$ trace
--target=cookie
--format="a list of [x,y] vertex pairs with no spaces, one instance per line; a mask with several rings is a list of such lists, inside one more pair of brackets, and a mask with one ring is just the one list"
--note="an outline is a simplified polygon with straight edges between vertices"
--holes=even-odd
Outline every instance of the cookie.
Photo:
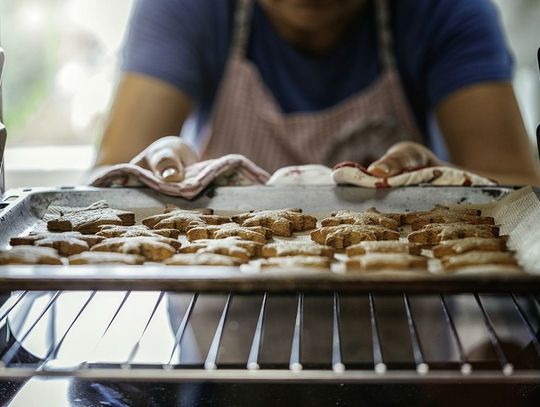
[[470,237],[474,237],[491,238],[499,236],[499,227],[492,225],[476,225],[461,223],[456,223],[452,224],[428,224],[421,229],[413,232],[408,235],[408,239],[410,242],[423,244],[439,244],[441,241],[459,239]]
[[315,228],[317,221],[316,217],[302,214],[301,209],[285,209],[281,210],[271,210],[255,211],[233,216],[232,220],[244,227],[260,226],[268,228],[276,235],[289,237],[295,232],[299,232],[309,230]]
[[105,201],[98,201],[84,208],[62,207],[50,207],[50,213],[46,215],[47,226],[48,230],[56,232],[75,231],[86,234],[94,234],[99,231],[100,225],[122,225],[127,226],[135,224],[135,214],[132,212],[124,211],[110,208]]
[[221,239],[207,239],[197,240],[184,247],[180,251],[180,253],[212,253],[235,257],[243,263],[248,262],[250,258],[257,256],[260,252],[263,243],[240,239],[239,237],[234,236]]
[[176,253],[176,249],[171,242],[176,242],[179,246],[180,242],[170,239],[162,237],[128,237],[130,238],[121,237],[107,239],[91,248],[91,251],[98,252],[112,252],[128,254],[141,255],[148,261],[154,261],[159,262],[170,257]]
[[63,265],[60,257],[55,249],[49,247],[27,246],[22,245],[13,247],[11,250],[4,250],[0,251],[0,265],[19,264],[25,264],[29,265],[33,264],[46,265]]
[[393,241],[364,241],[355,245],[347,247],[346,252],[348,256],[362,255],[368,253],[399,253],[417,255],[421,253],[422,245],[407,242]]
[[422,217],[437,216],[447,216],[460,215],[477,216],[481,216],[481,210],[477,209],[465,208],[453,208],[451,209],[445,206],[440,205],[436,205],[434,208],[428,211],[418,211],[407,213],[402,215],[402,223],[405,224],[410,225],[418,219]]
[[465,239],[447,240],[442,242],[438,245],[432,248],[433,255],[438,258],[456,254],[461,254],[472,251],[505,251],[507,248],[505,239],[501,238],[490,238],[470,237]]
[[386,214],[383,214],[374,208],[368,210],[363,212],[356,212],[345,210],[334,212],[331,217],[323,219],[320,224],[323,226],[335,226],[343,224],[366,225],[377,225],[385,227],[396,231],[400,223],[394,215],[387,216]]
[[78,265],[101,264],[117,264],[136,265],[140,265],[144,263],[145,259],[143,256],[132,254],[109,252],[98,252],[90,251],[71,256],[67,259],[70,265]]
[[164,209],[164,213],[169,213],[174,211],[181,210],[188,211],[194,213],[198,213],[202,215],[213,215],[215,211],[211,208],[201,208],[187,209],[181,208],[175,205],[169,204],[167,204]]
[[143,225],[126,226],[112,225],[104,225],[100,227],[100,231],[95,234],[98,236],[102,236],[106,238],[119,237],[153,237],[158,236],[175,239],[179,238],[180,232],[175,229],[159,229],[153,230]]
[[204,265],[209,266],[237,266],[241,264],[241,262],[238,258],[214,253],[184,253],[180,254],[177,254],[165,260],[163,263],[167,265],[186,266],[200,266]]
[[415,219],[411,222],[411,230],[418,230],[429,224],[440,224],[459,223],[478,224],[495,225],[494,218],[490,217],[485,217],[473,215],[456,213],[449,213],[447,214],[436,211],[432,213],[420,216]]
[[91,247],[105,239],[103,237],[94,235],[84,235],[78,232],[61,232],[57,233],[47,232],[35,232],[25,236],[17,237],[10,239],[10,245],[15,246],[24,245],[44,247],[48,247],[56,249],[61,256],[68,256],[88,251]]
[[226,217],[210,214],[202,213],[201,211],[197,210],[173,209],[169,207],[168,212],[161,214],[148,217],[142,220],[142,224],[152,229],[175,229],[183,233],[194,227],[203,227],[207,225],[218,225],[231,222],[231,219]]
[[346,264],[347,270],[373,271],[386,270],[390,269],[395,270],[401,270],[418,269],[427,270],[427,258],[422,256],[399,253],[369,253],[361,256],[353,256],[346,260]]
[[188,240],[193,241],[203,239],[222,239],[233,236],[236,236],[242,239],[262,243],[266,243],[268,239],[272,237],[272,230],[259,226],[247,227],[241,226],[236,223],[226,223],[221,225],[213,225],[191,228],[187,233]]
[[275,257],[264,259],[259,262],[259,266],[262,268],[282,268],[286,269],[303,268],[320,268],[329,269],[331,264],[331,259],[325,256],[306,256],[298,255],[296,256]]
[[512,252],[498,252],[476,251],[472,251],[470,252],[453,256],[448,256],[441,259],[442,266],[446,270],[455,270],[463,267],[487,265],[499,265],[518,266],[518,263]]
[[270,243],[262,247],[261,255],[266,258],[273,257],[300,256],[298,255],[307,256],[320,256],[332,258],[334,257],[334,250],[332,247],[310,242],[298,242],[280,241],[282,242]]
[[388,240],[399,240],[400,235],[399,232],[388,229],[381,226],[371,225],[341,225],[333,226],[323,227],[311,232],[311,239],[317,243],[327,245],[337,249],[343,249],[349,246],[365,241]]

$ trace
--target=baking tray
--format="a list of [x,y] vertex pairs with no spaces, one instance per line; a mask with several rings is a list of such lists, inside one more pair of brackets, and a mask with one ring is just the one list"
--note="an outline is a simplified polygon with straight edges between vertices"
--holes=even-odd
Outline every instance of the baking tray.
[[[237,268],[221,267],[176,267],[156,265],[139,266],[0,266],[0,287],[6,291],[19,289],[38,290],[76,289],[117,290],[164,290],[210,292],[272,292],[309,291],[324,292],[338,290],[342,292],[430,292],[434,293],[480,291],[488,292],[533,291],[540,288],[540,277],[531,273],[465,275],[416,273],[412,274],[357,273],[343,274],[324,272],[267,271],[259,273],[246,273]],[[147,215],[160,212],[165,203],[187,208],[211,207],[218,211],[236,212],[257,209],[278,209],[286,207],[301,207],[307,213],[317,215],[339,209],[363,210],[374,206],[383,211],[428,210],[436,204],[485,204],[501,198],[516,189],[512,187],[443,187],[425,186],[374,190],[355,187],[311,186],[270,187],[253,186],[249,187],[220,187],[208,191],[197,199],[190,201],[163,195],[147,188],[134,188],[100,189],[83,187],[48,189],[28,189],[9,192],[0,213],[0,248],[8,247],[10,237],[29,231],[40,221],[49,205],[86,206],[98,200],[106,200],[112,207],[135,211],[138,220]],[[535,194],[540,197],[540,190],[534,189]]]

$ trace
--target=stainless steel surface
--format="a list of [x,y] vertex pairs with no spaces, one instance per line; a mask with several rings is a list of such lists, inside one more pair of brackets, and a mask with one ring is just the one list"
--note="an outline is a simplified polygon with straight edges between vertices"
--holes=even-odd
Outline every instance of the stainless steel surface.
[[[281,291],[372,291],[400,292],[405,288],[410,292],[453,292],[466,290],[497,291],[527,291],[540,280],[534,275],[485,274],[481,276],[424,274],[395,276],[355,273],[346,274],[322,272],[307,273],[303,272],[284,274],[280,272],[246,273],[234,268],[202,267],[166,267],[166,273],[161,265],[103,267],[91,266],[66,267],[48,266],[9,266],[0,268],[0,286],[7,290],[24,289],[90,289],[113,290],[123,289],[227,292],[231,290],[248,292]],[[139,213],[157,213],[166,202],[189,208],[208,207],[224,211],[242,211],[267,208],[301,207],[308,213],[319,214],[342,208],[361,210],[374,206],[384,211],[400,211],[428,209],[438,203],[487,203],[503,196],[513,189],[504,187],[476,188],[450,187],[419,187],[377,190],[352,187],[244,187],[218,188],[192,201],[169,197],[147,189],[104,189],[82,188],[26,191],[10,193],[12,201],[0,214],[0,248],[8,246],[9,238],[29,230],[39,222],[50,204],[84,206],[104,198],[112,207],[133,210]]]
[[540,328],[540,306],[535,295],[512,295],[470,294],[442,296],[430,295],[347,295],[336,292],[324,295],[294,294],[241,295],[233,293],[217,296],[193,293],[133,292],[62,292],[15,292],[0,308],[0,328],[7,330],[10,340],[0,348],[1,365],[0,378],[55,377],[66,376],[90,380],[182,381],[303,382],[471,382],[540,383],[540,358],[537,335]]

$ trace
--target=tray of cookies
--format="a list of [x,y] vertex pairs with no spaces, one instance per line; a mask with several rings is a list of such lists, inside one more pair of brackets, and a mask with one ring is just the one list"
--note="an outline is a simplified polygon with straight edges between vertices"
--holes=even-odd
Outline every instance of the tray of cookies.
[[28,191],[20,193],[0,214],[0,284],[5,289],[118,289],[196,291],[339,291],[440,292],[531,290],[531,285],[540,283],[537,258],[540,254],[540,210],[539,191],[529,188],[517,190],[507,187],[413,187],[378,190],[344,187],[221,187],[191,201],[168,197],[146,189],[104,189],[84,188]]

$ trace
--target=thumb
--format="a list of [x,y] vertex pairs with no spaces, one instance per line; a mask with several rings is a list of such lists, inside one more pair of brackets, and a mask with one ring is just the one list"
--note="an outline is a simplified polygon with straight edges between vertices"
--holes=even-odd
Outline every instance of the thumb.
[[155,175],[161,178],[166,182],[181,182],[184,178],[184,169],[181,161],[173,152],[166,150],[159,150],[147,157],[147,160],[149,168]]
[[376,176],[383,177],[390,177],[401,173],[406,170],[424,167],[436,164],[438,160],[432,152],[423,146],[419,144],[411,142],[402,142],[394,145],[379,159],[374,162],[368,167],[367,171]]

